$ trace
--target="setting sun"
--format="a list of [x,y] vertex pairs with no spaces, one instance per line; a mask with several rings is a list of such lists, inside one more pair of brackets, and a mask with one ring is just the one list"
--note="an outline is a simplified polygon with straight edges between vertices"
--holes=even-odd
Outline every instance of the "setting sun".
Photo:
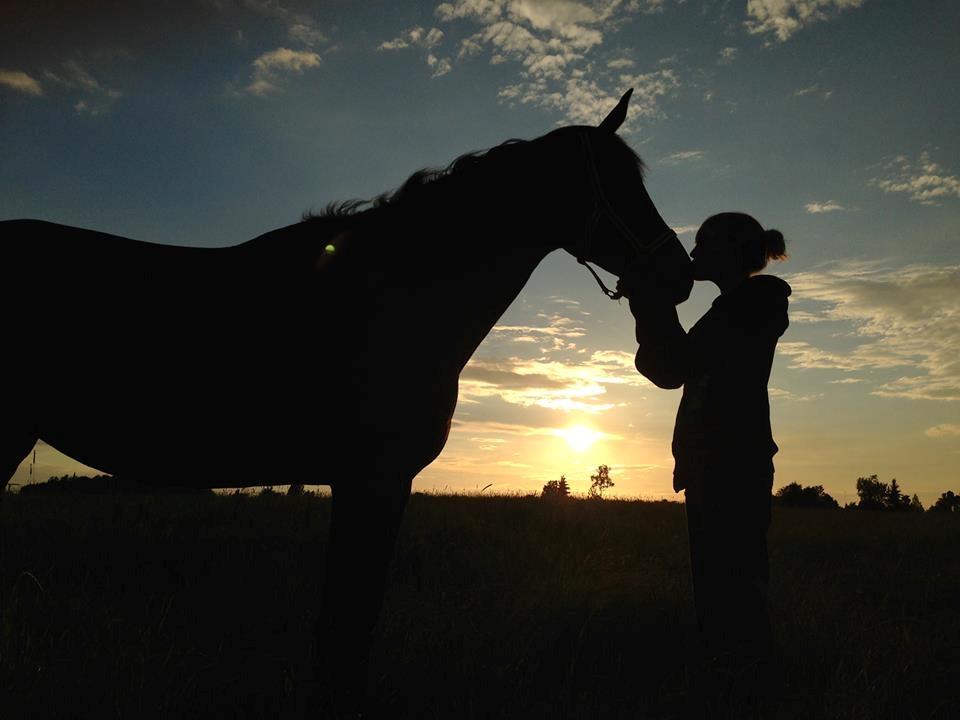
[[591,447],[595,442],[603,436],[603,433],[591,429],[581,425],[576,425],[556,432],[561,437],[565,439],[569,445],[575,452],[580,453],[585,451]]

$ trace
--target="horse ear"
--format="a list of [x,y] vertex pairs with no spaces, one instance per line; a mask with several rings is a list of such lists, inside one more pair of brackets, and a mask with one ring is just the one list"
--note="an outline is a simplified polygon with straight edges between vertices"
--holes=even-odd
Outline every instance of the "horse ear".
[[621,126],[626,117],[629,101],[634,88],[630,88],[622,97],[616,106],[599,125],[600,129],[613,133]]

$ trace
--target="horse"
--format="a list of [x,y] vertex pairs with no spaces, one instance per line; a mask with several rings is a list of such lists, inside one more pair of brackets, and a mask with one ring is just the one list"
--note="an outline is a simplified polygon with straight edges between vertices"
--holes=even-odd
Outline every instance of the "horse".
[[[615,133],[627,115],[630,90],[598,126],[564,126],[532,140],[514,140],[458,158],[445,169],[418,171],[396,190],[369,201],[334,202],[322,212],[232,247],[206,248],[154,244],[38,220],[0,222],[0,318],[8,349],[2,392],[7,404],[0,422],[0,491],[38,439],[98,471],[156,486],[231,488],[269,484],[282,458],[285,482],[331,486],[332,512],[317,629],[316,681],[339,692],[341,706],[364,693],[370,649],[396,537],[414,477],[440,454],[450,431],[462,368],[547,254],[562,247],[588,268],[607,295],[615,298],[588,262],[618,276],[640,268],[678,303],[687,298],[692,285],[687,253],[647,195],[641,158]],[[12,352],[12,343],[31,335],[39,322],[47,348],[35,353]]]

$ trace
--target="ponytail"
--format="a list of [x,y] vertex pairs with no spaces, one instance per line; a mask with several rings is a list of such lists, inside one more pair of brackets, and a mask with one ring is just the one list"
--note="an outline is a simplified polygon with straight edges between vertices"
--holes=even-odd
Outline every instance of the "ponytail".
[[768,229],[763,231],[762,240],[762,244],[765,260],[784,260],[787,256],[784,235],[779,231],[775,229]]

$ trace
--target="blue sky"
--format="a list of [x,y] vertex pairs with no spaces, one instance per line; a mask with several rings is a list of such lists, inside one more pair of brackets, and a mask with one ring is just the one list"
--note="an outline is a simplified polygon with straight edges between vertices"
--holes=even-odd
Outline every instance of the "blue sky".
[[[776,483],[822,484],[839,498],[852,498],[856,477],[876,473],[929,503],[946,489],[960,490],[960,266],[956,250],[960,225],[960,102],[958,98],[960,5],[946,1],[768,0],[743,2],[478,0],[410,3],[197,0],[191,3],[64,3],[55,12],[32,3],[5,4],[0,36],[0,218],[35,217],[158,242],[216,246],[236,243],[292,221],[331,200],[374,195],[397,186],[411,172],[514,137],[532,138],[565,123],[597,123],[627,87],[636,88],[623,136],[648,162],[648,192],[689,249],[698,223],[716,211],[743,210],[785,233],[791,259],[769,269],[793,284],[792,326],[782,340],[770,382],[775,436],[781,446]],[[533,490],[564,472],[576,490],[585,490],[591,469],[605,462],[622,496],[671,497],[669,437],[680,392],[652,388],[632,369],[633,327],[626,306],[607,301],[572,259],[559,252],[547,258],[463,375],[454,431],[444,455],[416,481],[419,488]],[[708,306],[717,290],[699,286],[680,314],[689,326]],[[41,444],[35,469],[39,477],[76,467]],[[38,318],[37,345],[53,344]]]

